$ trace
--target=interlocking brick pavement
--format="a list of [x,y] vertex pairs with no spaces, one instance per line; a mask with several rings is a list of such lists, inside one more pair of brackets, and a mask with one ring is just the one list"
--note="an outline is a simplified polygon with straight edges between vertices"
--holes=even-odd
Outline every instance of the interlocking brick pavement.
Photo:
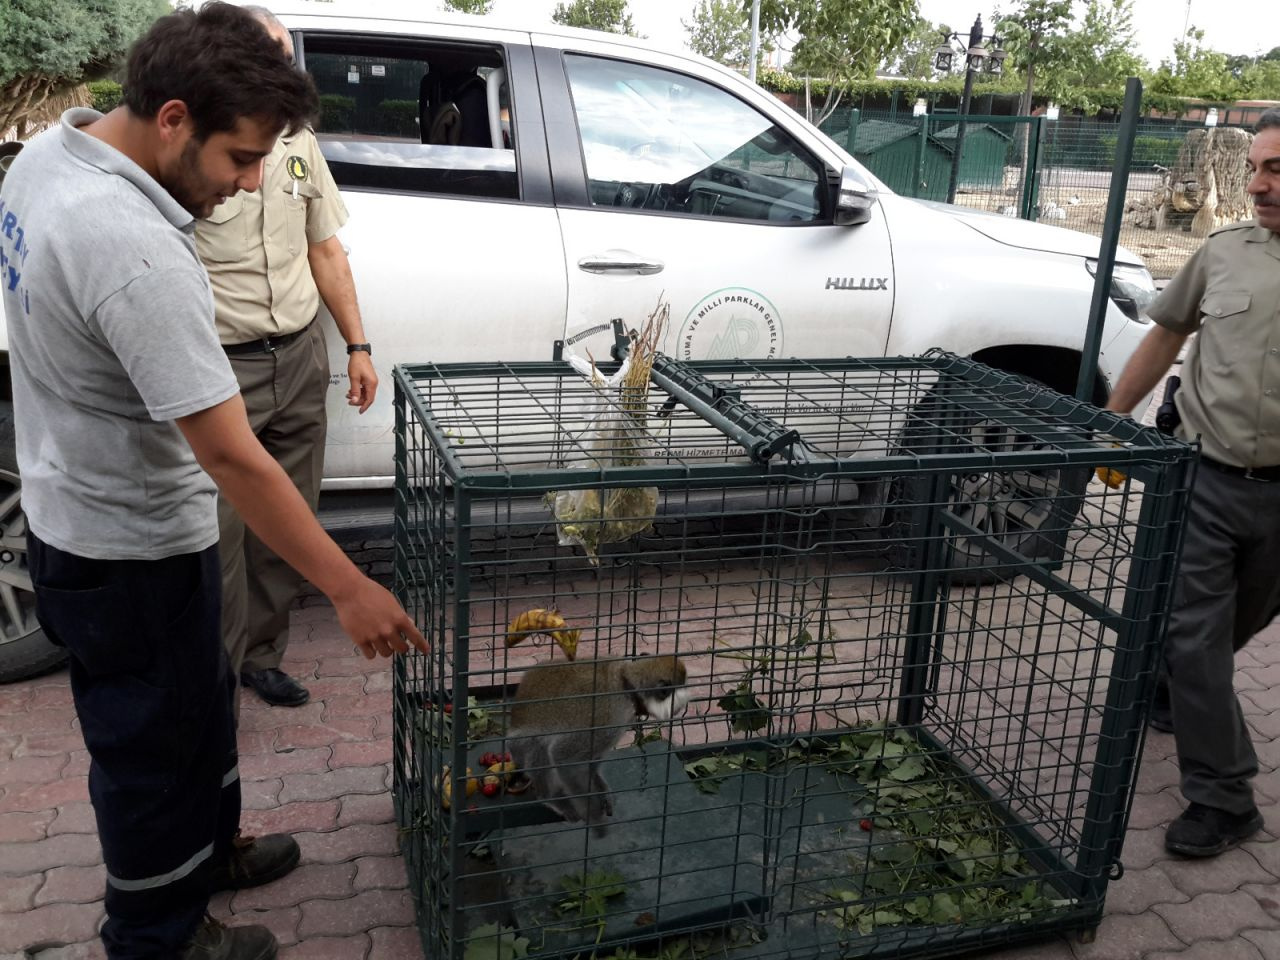
[[[210,910],[224,920],[267,924],[281,940],[281,960],[420,960],[421,954],[389,793],[391,676],[387,662],[356,657],[327,605],[311,600],[294,611],[287,668],[311,687],[314,701],[298,709],[272,708],[246,696],[240,738],[245,828],[251,832],[287,830],[297,835],[303,863],[293,874],[267,887],[214,897]],[[1280,808],[1280,688],[1280,622],[1256,639],[1240,656],[1242,703],[1260,755],[1259,800],[1270,826],[1258,838],[1212,862],[1175,859],[1163,849],[1163,828],[1181,809],[1172,737],[1155,733],[1148,737],[1124,854],[1125,874],[1109,888],[1106,917],[1091,944],[1072,937],[992,953],[1000,960],[1279,960],[1280,949]],[[100,960],[102,857],[87,796],[84,748],[76,728],[65,672],[0,688],[0,960]]]

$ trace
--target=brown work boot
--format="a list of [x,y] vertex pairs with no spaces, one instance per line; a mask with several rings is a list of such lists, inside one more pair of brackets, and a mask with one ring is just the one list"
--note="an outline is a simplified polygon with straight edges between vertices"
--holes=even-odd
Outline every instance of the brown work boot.
[[211,893],[227,890],[244,889],[264,885],[285,876],[296,867],[300,859],[300,849],[293,838],[284,834],[273,834],[260,837],[247,836],[238,831],[232,842],[231,852],[225,863],[215,866],[209,880],[209,889]]
[[277,957],[278,945],[276,938],[266,926],[252,925],[229,927],[207,915],[179,956],[179,960],[273,960]]

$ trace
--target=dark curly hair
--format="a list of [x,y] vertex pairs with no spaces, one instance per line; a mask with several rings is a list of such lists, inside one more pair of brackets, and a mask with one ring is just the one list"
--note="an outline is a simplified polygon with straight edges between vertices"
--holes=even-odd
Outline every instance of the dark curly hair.
[[1269,108],[1262,113],[1255,125],[1255,132],[1260,133],[1267,129],[1271,129],[1280,128],[1280,108]]
[[165,102],[181,99],[191,114],[196,138],[204,141],[210,134],[233,130],[241,117],[250,117],[291,134],[310,121],[318,111],[318,96],[311,78],[288,63],[279,45],[252,14],[226,2],[208,2],[199,11],[181,10],[158,19],[130,51],[122,101],[133,114],[146,118],[154,117]]

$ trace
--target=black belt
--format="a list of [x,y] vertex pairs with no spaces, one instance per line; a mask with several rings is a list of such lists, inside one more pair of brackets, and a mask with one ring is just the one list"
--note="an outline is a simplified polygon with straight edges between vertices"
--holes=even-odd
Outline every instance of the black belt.
[[1225,474],[1242,477],[1259,482],[1280,482],[1280,465],[1276,466],[1245,468],[1219,462],[1208,457],[1202,456],[1200,461],[1205,465]]
[[224,352],[229,356],[235,356],[260,353],[272,353],[304,335],[310,329],[310,323],[302,329],[291,333],[270,337],[265,337],[255,340],[242,343],[223,345]]

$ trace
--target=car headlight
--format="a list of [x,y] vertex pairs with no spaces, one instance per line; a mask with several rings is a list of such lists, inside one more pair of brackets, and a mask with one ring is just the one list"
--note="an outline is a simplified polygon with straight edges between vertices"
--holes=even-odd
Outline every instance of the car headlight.
[[[1144,323],[1151,322],[1146,315],[1146,310],[1156,297],[1157,291],[1152,276],[1147,268],[1140,265],[1116,263],[1114,267],[1109,296],[1116,305],[1129,319]],[[1097,277],[1098,259],[1090,258],[1085,261],[1090,275]]]

